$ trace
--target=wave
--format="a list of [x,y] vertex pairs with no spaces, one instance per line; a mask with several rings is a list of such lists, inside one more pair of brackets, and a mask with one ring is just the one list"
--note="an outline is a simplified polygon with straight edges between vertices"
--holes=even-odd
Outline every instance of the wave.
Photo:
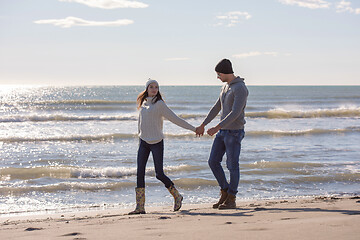
[[[119,190],[123,188],[133,188],[136,186],[136,182],[129,182],[94,182],[90,183],[86,182],[63,182],[44,185],[40,185],[6,186],[0,188],[0,194],[4,196],[7,195],[18,195],[26,193],[41,192],[49,192],[72,191],[76,190],[83,191],[97,191],[101,190],[114,191]],[[208,187],[209,186],[218,186],[217,180],[209,180],[197,178],[183,178],[181,179],[174,180],[174,182],[178,187],[190,189],[196,189],[202,186]],[[158,186],[163,184],[160,182],[147,182],[146,185],[149,186]]]
[[324,109],[304,111],[287,111],[280,109],[275,109],[267,111],[261,112],[248,112],[246,113],[246,117],[253,118],[260,118],[279,119],[302,118],[318,118],[341,117],[360,117],[360,108],[337,108],[335,109]]
[[51,115],[37,115],[39,116],[33,115],[35,116],[20,116],[4,117],[0,117],[0,123],[23,122],[45,122],[54,121],[58,122],[65,121],[133,121],[137,120],[137,117],[133,116],[73,116]]
[[[71,173],[71,177],[74,178],[120,178],[132,176],[136,176],[136,168],[124,168],[126,167],[118,168],[112,168],[106,167],[108,168],[98,169],[94,169],[90,168],[86,169],[82,169],[72,170]],[[165,166],[164,168],[164,172],[168,173],[183,172],[190,172],[197,171],[202,169],[201,167],[182,164],[181,165],[175,166]],[[146,169],[146,174],[151,176],[155,176],[155,169],[152,167],[150,167]]]
[[[137,121],[138,119],[137,115],[134,114],[132,115],[129,114],[124,116],[75,116],[53,115],[43,115],[21,116],[4,116],[0,117],[0,123],[4,123],[25,122],[64,122],[68,121],[75,122],[80,121],[78,122],[87,121]],[[191,114],[180,114],[179,116],[184,119],[188,119],[205,118],[205,115]]]
[[[26,102],[28,101],[20,102],[14,102],[14,105],[29,106],[35,106],[39,105],[43,106],[52,105],[116,105],[123,104],[127,105],[131,104],[135,105],[136,101],[116,100],[107,100],[93,99],[88,100],[84,99],[85,100],[78,99],[74,99],[72,100],[64,100],[44,101],[32,101]],[[0,104],[7,105],[9,105],[9,103],[2,102],[2,104],[0,101]]]
[[[23,184],[14,184],[0,187],[0,195],[4,196],[9,195],[18,195],[26,193],[50,192],[79,191],[87,191],[92,192],[104,190],[109,191],[116,191],[125,188],[127,189],[136,187],[135,181],[118,181],[94,182],[74,181],[64,180],[61,182],[39,185],[29,183]],[[267,188],[272,186],[277,187],[282,186],[298,186],[298,184],[308,184],[313,188],[313,184],[326,183],[358,183],[360,178],[360,173],[337,173],[335,174],[288,177],[280,177],[275,180],[265,180],[268,178],[260,177],[249,179],[240,179],[240,185],[243,188],[255,187],[260,186]],[[204,187],[218,187],[218,182],[214,179],[212,180],[200,178],[182,178],[174,180],[174,182],[178,187],[189,190],[195,190]],[[147,182],[146,186],[162,186],[161,182],[157,181],[155,182]]]
[[[77,105],[71,106],[63,105],[51,106],[53,105],[48,105],[46,106],[37,106],[26,109],[25,107],[25,110],[35,111],[39,110],[40,111],[45,111],[45,110],[50,112],[53,111],[63,111],[67,112],[82,111],[103,112],[108,112],[121,111],[132,112],[136,111],[136,109],[135,105],[133,106],[119,105]],[[24,110],[24,107],[23,109],[20,110]]]
[[43,101],[33,102],[35,101],[27,102],[14,102],[8,103],[0,101],[0,109],[6,110],[4,112],[25,111],[38,111],[36,110],[45,111],[80,111],[122,111],[120,110],[129,111],[136,111],[136,101],[118,101],[96,100],[70,100],[48,101]]
[[286,177],[280,177],[276,180],[264,180],[267,178],[260,178],[245,180],[240,178],[240,185],[247,185],[245,184],[254,185],[258,185],[262,186],[267,185],[278,187],[281,185],[292,185],[292,186],[300,184],[309,184],[313,187],[313,184],[324,183],[358,183],[360,178],[360,173],[337,173],[339,174],[317,175],[306,176]]
[[267,184],[277,187],[281,185],[286,185],[290,184],[291,185],[295,184],[296,186],[299,184],[309,184],[312,186],[313,184],[324,183],[358,183],[360,178],[360,173],[336,173],[334,174],[320,174],[308,176],[286,177],[279,177],[278,180],[265,180],[260,178],[251,180],[240,180],[240,184],[258,184],[262,185]]
[[[111,167],[99,168],[87,168],[73,167],[67,166],[69,167],[44,167],[22,168],[6,168],[0,169],[0,180],[4,181],[8,181],[16,179],[25,180],[44,178],[68,179],[75,178],[73,179],[92,178],[122,178],[132,176],[136,176],[136,167],[131,168],[121,167],[115,168]],[[202,167],[182,164],[177,166],[167,166],[163,168],[166,173],[183,172],[190,172],[197,171],[203,169]],[[146,169],[146,174],[153,176],[155,176],[155,170],[152,166]]]
[[[80,135],[45,137],[35,137],[31,138],[23,137],[16,137],[0,138],[0,142],[5,142],[9,143],[22,142],[77,142],[81,141],[90,142],[109,141],[138,138],[138,134],[126,133],[113,133],[115,134],[93,135]],[[246,131],[246,137],[288,137],[320,135],[333,134],[342,134],[354,132],[360,132],[360,127],[350,127],[343,129],[315,129],[301,130],[285,131],[279,130],[257,131]],[[192,139],[196,138],[194,133],[190,132],[186,133],[176,134],[165,133],[164,135],[166,139]],[[200,138],[206,138],[208,139],[213,137],[206,134]]]
[[[64,122],[68,121],[75,122],[80,121],[78,122],[89,121],[137,121],[139,117],[135,114],[128,114],[120,116],[76,116],[54,115],[47,115],[15,116],[0,116],[0,123],[4,123],[25,122]],[[207,115],[191,114],[179,114],[180,117],[184,119],[188,119],[205,118]]]
[[[126,179],[127,177],[136,176],[136,167],[116,167],[90,168],[67,166],[59,167],[45,166],[43,167],[19,168],[12,168],[12,167],[0,169],[0,180],[3,183],[15,180],[21,180],[29,183],[35,181],[36,183],[47,182],[49,178],[54,179]],[[322,171],[322,177],[327,176],[326,172],[333,170],[327,170],[324,173],[324,168],[328,169],[329,168],[334,169],[338,167],[336,165],[332,165],[317,163],[288,162],[276,161],[268,161],[262,160],[252,163],[240,164],[240,170],[243,176],[260,176],[274,174],[286,174],[287,176],[308,175],[315,174],[315,176],[308,176],[310,177],[318,177],[317,172]],[[177,173],[181,172],[187,174],[209,169],[207,166],[197,166],[185,164],[182,164],[177,166],[165,166],[164,171],[168,174]],[[341,176],[347,176],[349,173],[352,176],[359,176],[360,172],[347,169],[346,173],[337,173]],[[155,176],[155,169],[152,167],[147,167],[146,174],[150,176]],[[184,179],[180,181],[183,184],[191,185],[192,183]],[[208,182],[208,180],[200,181],[201,182]],[[351,164],[346,167],[352,167]],[[343,165],[342,169],[346,169]],[[309,178],[307,176],[303,178]]]
[[272,161],[270,161],[261,160],[250,164],[243,164],[239,165],[243,168],[250,169],[255,169],[274,168],[294,168],[301,169],[310,167],[311,168],[323,167],[325,166],[324,164],[316,163],[312,163],[292,162]]
[[92,142],[92,141],[96,142],[101,141],[111,141],[115,139],[127,139],[134,138],[138,135],[136,134],[108,134],[104,135],[86,135],[70,136],[48,137],[41,137],[37,138],[37,137],[32,138],[20,137],[0,138],[0,142],[10,142],[8,143],[17,142],[71,142],[76,141],[74,142],[81,141]]
[[214,186],[214,187],[218,186],[218,184],[216,180],[211,180],[199,178],[181,178],[173,181],[178,186],[183,188],[187,188],[189,190],[193,189],[197,189],[201,186]]
[[[19,168],[12,168],[12,167],[0,169],[0,181],[23,180],[31,180],[43,178],[65,179],[106,178],[123,178],[131,176],[136,176],[136,167],[115,167],[93,168],[88,168],[68,166],[57,167],[49,166],[45,166],[43,167]],[[273,161],[266,161],[262,160],[249,164],[239,164],[243,175],[260,175],[274,173],[274,169],[279,172],[285,172],[288,170],[294,170],[293,174],[305,174],[309,170],[326,166],[324,164],[314,163],[289,162]],[[207,166],[198,166],[183,164],[176,166],[165,166],[163,170],[167,173],[187,172],[191,173],[207,169]],[[146,169],[146,175],[155,176],[155,170],[152,166]]]
[[127,188],[134,187],[136,184],[132,182],[119,182],[113,183],[109,182],[105,183],[97,183],[75,182],[63,182],[59,183],[43,185],[17,186],[9,186],[0,188],[0,195],[6,195],[21,194],[33,192],[47,192],[71,191],[75,190],[86,191],[113,190],[117,190],[123,188]]
[[[251,112],[246,112],[246,118],[251,118],[283,119],[300,118],[311,118],[350,117],[360,117],[360,108],[354,108],[348,108],[326,109],[303,111],[287,111],[280,109],[275,109],[267,111]],[[49,122],[53,121],[57,122],[68,121],[131,121],[137,121],[137,114],[133,113],[117,116],[105,116],[101,115],[89,116],[60,115],[24,115],[2,116],[0,118],[0,123],[25,122]],[[184,119],[205,119],[206,114],[183,113],[178,115]],[[89,109],[92,110],[102,111],[106,110],[120,110],[120,109],[108,106],[102,107],[97,106]],[[120,108],[123,110],[134,112],[136,108]],[[76,108],[71,108],[71,110],[76,110]]]
[[[116,134],[93,135],[80,135],[76,136],[72,135],[70,136],[48,137],[38,137],[30,138],[22,137],[18,137],[0,138],[0,142],[6,142],[10,143],[17,142],[72,142],[72,141],[76,142],[83,141],[88,142],[111,141],[117,140],[138,138],[138,134],[124,133],[114,133]],[[182,139],[195,138],[195,133],[185,133],[183,134],[164,134],[165,138],[171,139],[175,139],[179,138]],[[210,138],[208,135],[204,135],[205,137]]]
[[348,128],[340,129],[314,129],[285,131],[281,130],[258,131],[250,131],[246,132],[246,136],[251,136],[255,137],[268,136],[280,137],[285,136],[294,136],[315,135],[336,134],[341,134],[353,132],[360,132],[360,127],[346,127]]
[[283,180],[288,181],[291,183],[317,183],[336,182],[352,182],[359,183],[360,177],[360,173],[338,173],[333,175],[328,175],[320,176],[322,175],[310,176],[306,176],[298,178],[292,179],[285,179]]
[[90,105],[104,105],[123,104],[136,104],[136,101],[118,100],[100,100],[94,99],[96,100],[64,100],[44,102],[39,102],[39,104],[57,104],[55,105],[62,104],[80,104],[85,105],[83,104]]

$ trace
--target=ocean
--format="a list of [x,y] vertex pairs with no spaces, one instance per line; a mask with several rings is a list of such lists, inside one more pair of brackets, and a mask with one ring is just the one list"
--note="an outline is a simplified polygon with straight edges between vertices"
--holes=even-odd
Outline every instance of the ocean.
[[[115,208],[132,210],[135,205],[136,161],[138,143],[136,97],[143,90],[141,86],[28,87],[24,86],[4,87],[0,87],[0,216],[19,214],[32,214],[42,212],[55,212]],[[243,141],[240,162],[240,182],[237,202],[255,199],[296,198],[323,195],[360,195],[360,86],[250,86],[246,115],[245,137]],[[219,187],[207,164],[213,138],[207,135],[197,139],[193,133],[164,120],[165,145],[164,168],[166,173],[174,182],[184,197],[184,204],[211,203],[218,199]],[[160,91],[169,107],[177,114],[196,127],[201,123],[219,96],[221,86],[161,86]],[[146,175],[146,206],[172,206],[173,199],[161,182],[155,178],[152,156],[149,158]],[[216,118],[207,127],[215,126],[220,118]]]

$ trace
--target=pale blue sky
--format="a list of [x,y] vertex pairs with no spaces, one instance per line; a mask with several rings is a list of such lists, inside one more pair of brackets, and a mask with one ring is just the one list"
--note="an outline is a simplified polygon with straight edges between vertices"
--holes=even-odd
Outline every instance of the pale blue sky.
[[145,0],[141,1],[115,0],[0,0],[0,84],[83,85],[143,85],[148,77],[156,79],[163,85],[213,85],[220,84],[214,71],[215,64],[223,58],[229,58],[233,63],[235,74],[244,77],[248,85],[360,85],[360,0],[354,0],[176,0]]

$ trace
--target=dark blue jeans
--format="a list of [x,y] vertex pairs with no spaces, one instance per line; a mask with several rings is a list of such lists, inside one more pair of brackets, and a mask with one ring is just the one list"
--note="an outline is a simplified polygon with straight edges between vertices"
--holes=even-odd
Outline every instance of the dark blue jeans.
[[140,139],[139,147],[137,157],[137,187],[140,188],[144,188],[145,186],[145,174],[146,166],[149,156],[150,152],[152,152],[153,159],[155,168],[156,178],[163,182],[167,188],[174,184],[173,183],[164,173],[163,168],[164,141],[162,140],[161,142],[154,144],[149,144],[144,141]]
[[[220,130],[217,134],[214,140],[211,151],[208,163],[221,189],[228,189],[228,193],[236,196],[240,177],[239,165],[239,161],[241,146],[241,142],[245,135],[243,128],[239,130]],[[230,182],[228,183],[222,166],[221,165],[222,160],[225,153],[227,158],[226,165],[230,173]]]

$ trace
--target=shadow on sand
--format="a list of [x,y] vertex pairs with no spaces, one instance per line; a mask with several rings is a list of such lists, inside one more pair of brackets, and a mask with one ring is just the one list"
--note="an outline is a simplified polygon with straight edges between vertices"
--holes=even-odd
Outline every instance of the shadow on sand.
[[255,208],[238,208],[231,210],[218,210],[214,209],[214,212],[209,213],[199,212],[199,209],[195,209],[183,210],[180,211],[180,214],[184,215],[197,216],[253,216],[254,211],[255,212],[261,211],[274,212],[318,212],[337,213],[349,215],[360,215],[360,211],[353,210],[337,209],[332,209],[310,208],[290,208],[282,207],[284,208],[278,207],[277,208],[271,207],[259,207]]

